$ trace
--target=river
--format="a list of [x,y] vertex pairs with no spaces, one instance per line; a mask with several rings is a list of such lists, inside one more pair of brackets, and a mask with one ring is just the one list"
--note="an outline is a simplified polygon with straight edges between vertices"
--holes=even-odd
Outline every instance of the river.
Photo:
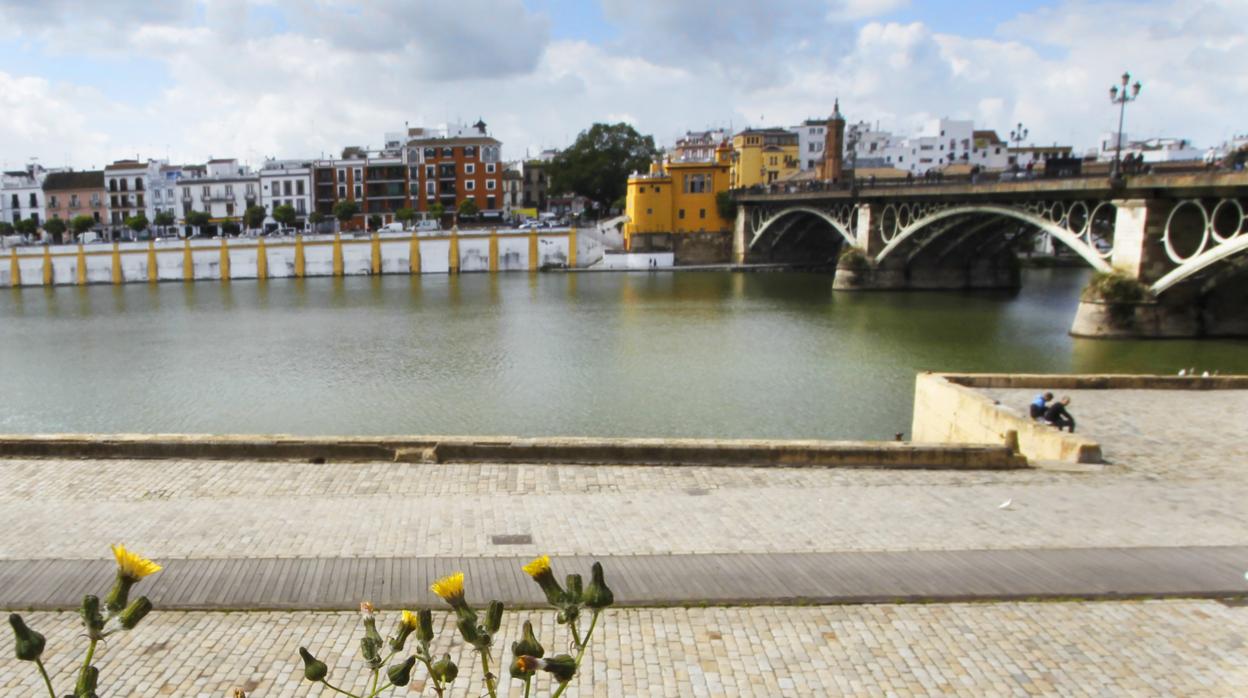
[[914,373],[921,371],[1098,372],[1175,372],[1182,367],[1248,373],[1248,343],[1235,341],[1113,341],[1072,339],[1067,333],[1086,271],[1027,270],[1021,293],[833,293],[830,276],[798,273],[615,273],[392,276],[40,288],[0,291],[0,432],[171,432],[336,434],[460,434],[751,437],[886,438],[909,430]]

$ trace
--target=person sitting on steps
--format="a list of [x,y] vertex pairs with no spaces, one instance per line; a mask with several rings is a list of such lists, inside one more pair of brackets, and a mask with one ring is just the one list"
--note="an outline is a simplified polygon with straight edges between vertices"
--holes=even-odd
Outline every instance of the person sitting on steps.
[[1029,407],[1029,412],[1031,419],[1039,421],[1044,418],[1046,410],[1048,406],[1048,402],[1054,398],[1052,392],[1046,392],[1036,396]]
[[1067,428],[1073,435],[1075,428],[1075,420],[1069,413],[1066,408],[1071,401],[1069,396],[1065,396],[1059,401],[1054,402],[1045,409],[1044,418],[1049,425],[1056,426],[1060,432],[1063,428]]

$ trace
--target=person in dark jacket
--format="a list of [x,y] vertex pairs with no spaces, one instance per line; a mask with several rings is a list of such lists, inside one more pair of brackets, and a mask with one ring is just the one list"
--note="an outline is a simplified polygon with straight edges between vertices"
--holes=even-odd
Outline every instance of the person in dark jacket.
[[1032,420],[1040,420],[1044,418],[1049,403],[1054,397],[1051,392],[1046,392],[1036,396],[1029,406],[1029,414]]
[[1069,413],[1065,407],[1070,404],[1070,398],[1065,396],[1059,401],[1057,401],[1048,406],[1044,414],[1045,421],[1050,425],[1058,427],[1059,431],[1066,427],[1072,435],[1075,428],[1075,420]]

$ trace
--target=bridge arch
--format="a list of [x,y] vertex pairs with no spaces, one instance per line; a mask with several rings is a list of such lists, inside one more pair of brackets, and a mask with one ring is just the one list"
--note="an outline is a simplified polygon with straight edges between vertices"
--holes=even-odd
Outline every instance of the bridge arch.
[[[1077,210],[1082,218],[1080,235],[1063,226],[1035,213],[1008,206],[986,204],[980,205],[953,206],[923,213],[916,219],[907,221],[903,228],[889,239],[875,259],[877,264],[882,263],[917,235],[940,221],[962,216],[986,215],[1013,219],[1035,227],[1049,234],[1076,253],[1096,270],[1107,272],[1112,269],[1105,257],[1094,247],[1081,238],[1081,234],[1087,231],[1096,208],[1089,210],[1086,204],[1077,201],[1066,208],[1062,203],[1063,209],[1058,218],[1062,221],[1070,221]],[[952,228],[946,227],[937,234],[942,234]]]
[[[1167,217],[1163,231],[1162,242],[1165,254],[1176,266],[1151,285],[1150,290],[1157,296],[1184,283],[1227,268],[1235,269],[1235,265],[1228,264],[1229,260],[1248,250],[1248,207],[1239,199],[1226,198],[1219,200],[1184,199],[1176,203]],[[1184,213],[1189,220],[1183,221]]]
[[[816,208],[804,206],[797,206],[784,209],[762,221],[761,225],[757,227],[749,244],[749,248],[753,249],[769,230],[779,221],[796,214],[808,214],[820,219],[832,227],[842,238],[844,242],[850,245],[857,245],[855,237],[850,233],[848,221],[852,219],[852,212],[846,215],[846,221],[842,222],[825,211]],[[780,229],[777,234],[777,240],[785,234],[788,229]]]

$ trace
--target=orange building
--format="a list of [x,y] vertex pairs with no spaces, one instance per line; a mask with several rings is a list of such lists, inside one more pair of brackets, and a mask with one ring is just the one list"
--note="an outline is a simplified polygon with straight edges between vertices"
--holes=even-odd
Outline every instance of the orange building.
[[43,184],[47,220],[60,219],[67,224],[74,218],[83,215],[93,218],[97,225],[102,225],[108,222],[108,201],[105,189],[104,171],[61,172],[55,172],[48,174]]

